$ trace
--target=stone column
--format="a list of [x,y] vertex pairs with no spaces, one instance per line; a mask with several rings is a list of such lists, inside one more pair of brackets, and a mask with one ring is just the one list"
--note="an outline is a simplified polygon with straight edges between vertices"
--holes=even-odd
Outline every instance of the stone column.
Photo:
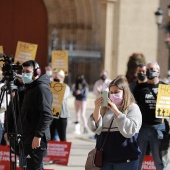
[[105,48],[104,65],[104,69],[108,71],[109,75],[109,76],[112,80],[114,78],[116,73],[113,70],[114,65],[116,65],[117,64],[113,64],[114,51],[113,48],[113,41],[114,25],[114,8],[116,0],[103,0],[100,2],[105,3],[106,3],[106,21],[105,38]]

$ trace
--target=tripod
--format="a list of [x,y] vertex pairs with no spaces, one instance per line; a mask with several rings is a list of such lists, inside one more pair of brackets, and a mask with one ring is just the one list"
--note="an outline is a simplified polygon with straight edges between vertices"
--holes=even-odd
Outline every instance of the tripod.
[[[14,81],[12,81],[6,80],[5,85],[1,88],[0,101],[0,107],[1,105],[5,95],[6,99],[6,108],[7,108],[5,112],[5,119],[7,134],[9,140],[10,156],[10,170],[16,170],[17,166],[17,155],[19,155],[21,166],[23,170],[25,170],[27,169],[25,156],[24,155],[23,143],[22,138],[22,129],[21,118],[20,109],[19,94],[17,86],[14,85]],[[12,154],[14,154],[14,162],[12,159]],[[9,101],[8,96],[10,96],[10,100]]]

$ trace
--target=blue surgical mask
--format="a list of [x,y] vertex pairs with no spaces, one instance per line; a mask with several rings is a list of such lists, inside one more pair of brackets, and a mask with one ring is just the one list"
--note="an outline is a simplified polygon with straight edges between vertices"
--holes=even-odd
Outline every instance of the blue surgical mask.
[[32,76],[34,75],[31,73],[22,73],[22,80],[24,84],[29,84],[33,82]]

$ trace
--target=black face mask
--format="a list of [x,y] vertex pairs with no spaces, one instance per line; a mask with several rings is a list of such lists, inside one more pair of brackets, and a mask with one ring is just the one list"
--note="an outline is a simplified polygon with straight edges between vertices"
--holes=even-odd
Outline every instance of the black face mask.
[[58,79],[54,79],[55,82],[60,82],[60,80]]
[[99,78],[104,81],[105,80],[107,79],[107,76],[103,75]]
[[151,70],[147,70],[146,75],[149,80],[151,80],[156,77],[158,77],[158,72]]
[[145,80],[146,76],[146,74],[142,73],[138,73],[137,78],[141,81]]

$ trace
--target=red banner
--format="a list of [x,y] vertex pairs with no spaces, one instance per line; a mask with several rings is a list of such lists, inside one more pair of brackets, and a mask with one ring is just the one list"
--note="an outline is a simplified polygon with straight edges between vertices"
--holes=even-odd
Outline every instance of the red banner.
[[153,159],[151,155],[146,155],[142,164],[142,170],[156,170],[156,167],[155,167]]
[[61,142],[53,141],[49,141],[48,144],[47,155],[44,159],[44,162],[48,162],[52,161],[52,163],[57,164],[67,165],[68,163],[70,152],[71,146],[71,142]]
[[[49,162],[54,164],[58,164],[67,165],[68,163],[70,152],[71,146],[71,142],[65,142],[49,141],[47,151],[47,155],[44,159],[44,162]],[[4,146],[0,145],[0,170],[10,170],[10,156],[9,146]],[[14,161],[14,154],[12,157],[12,161]],[[18,167],[17,170],[21,170],[22,169]]]
[[[10,155],[9,146],[4,146],[0,145],[0,170],[10,170]],[[14,160],[14,156],[12,153],[12,159],[11,162],[12,160],[11,164]],[[13,165],[14,166],[16,165],[13,163],[11,166]],[[16,170],[21,170],[19,168]]]

